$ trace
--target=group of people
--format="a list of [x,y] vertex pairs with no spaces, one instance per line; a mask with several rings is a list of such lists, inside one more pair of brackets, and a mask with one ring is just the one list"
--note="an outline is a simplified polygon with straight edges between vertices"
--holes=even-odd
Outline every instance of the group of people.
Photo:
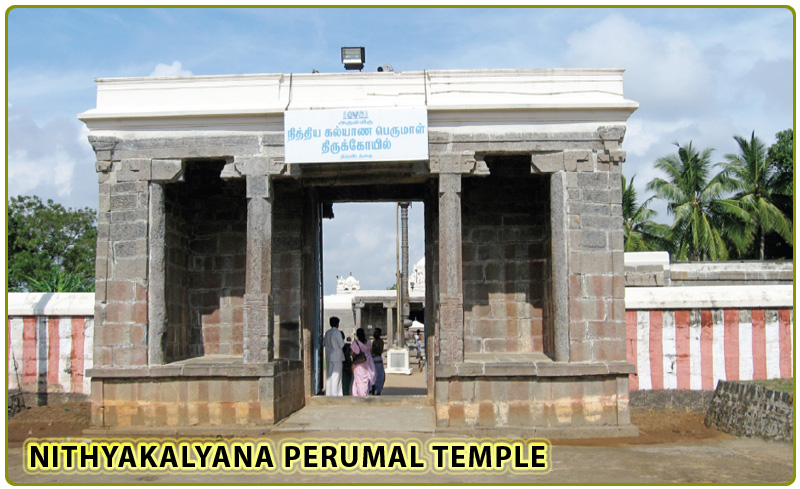
[[382,332],[379,327],[374,330],[373,341],[369,341],[363,328],[358,328],[356,332],[356,340],[346,336],[339,329],[339,317],[330,317],[330,328],[324,336],[324,345],[326,353],[326,396],[337,396],[348,395],[365,397],[369,394],[381,395],[385,380],[385,373],[383,362],[384,343],[381,337]]

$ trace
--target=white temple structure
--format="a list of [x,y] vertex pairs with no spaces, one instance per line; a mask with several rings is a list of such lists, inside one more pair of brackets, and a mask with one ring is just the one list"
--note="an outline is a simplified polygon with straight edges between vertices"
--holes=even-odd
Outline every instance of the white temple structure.
[[[324,296],[324,307],[325,329],[329,323],[329,318],[336,315],[340,320],[340,328],[347,336],[354,337],[356,328],[363,327],[369,337],[376,328],[380,328],[387,342],[387,349],[394,346],[396,336],[395,329],[397,322],[397,290],[362,290],[359,280],[350,273],[348,277],[338,276],[336,294]],[[409,278],[409,299],[411,320],[417,323],[425,323],[425,260],[423,256],[414,266]]]
[[337,294],[346,293],[356,291],[361,289],[360,282],[354,276],[353,278],[352,271],[347,278],[337,276]]

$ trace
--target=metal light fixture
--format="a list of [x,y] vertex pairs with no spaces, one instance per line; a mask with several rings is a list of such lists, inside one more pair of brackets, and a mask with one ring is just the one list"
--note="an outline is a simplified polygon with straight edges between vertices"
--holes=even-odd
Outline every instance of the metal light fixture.
[[362,70],[365,63],[365,47],[341,47],[341,58],[346,70]]

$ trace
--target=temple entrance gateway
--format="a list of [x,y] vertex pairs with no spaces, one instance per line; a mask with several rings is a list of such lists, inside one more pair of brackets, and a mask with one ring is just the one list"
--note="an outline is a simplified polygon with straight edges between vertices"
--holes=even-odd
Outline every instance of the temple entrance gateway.
[[322,303],[322,222],[328,204],[339,202],[412,201],[424,203],[425,253],[425,308],[428,402],[435,409],[436,429],[543,436],[621,436],[635,433],[628,416],[628,375],[634,371],[626,359],[620,180],[625,122],[638,105],[623,98],[621,70],[492,70],[294,75],[260,75],[98,80],[98,107],[81,115],[96,153],[100,191],[98,237],[94,368],[87,373],[92,379],[92,426],[124,431],[140,426],[206,431],[271,426],[309,404],[320,388],[321,356],[317,337],[327,328]]

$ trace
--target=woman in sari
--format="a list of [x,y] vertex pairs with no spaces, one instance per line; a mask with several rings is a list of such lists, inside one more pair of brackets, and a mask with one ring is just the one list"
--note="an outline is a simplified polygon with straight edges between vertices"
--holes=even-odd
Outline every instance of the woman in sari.
[[371,349],[371,354],[376,373],[376,378],[374,383],[371,388],[370,393],[376,395],[381,395],[382,390],[385,382],[385,372],[383,362],[382,354],[384,350],[384,343],[381,337],[382,333],[381,328],[375,328]]
[[[363,328],[358,328],[356,332],[356,339],[351,345],[351,354],[353,357],[353,377],[352,396],[366,397],[369,391],[370,387],[375,381],[376,374],[371,353],[371,345],[367,338]],[[357,363],[357,357],[360,353],[364,353],[365,358],[363,362]]]

